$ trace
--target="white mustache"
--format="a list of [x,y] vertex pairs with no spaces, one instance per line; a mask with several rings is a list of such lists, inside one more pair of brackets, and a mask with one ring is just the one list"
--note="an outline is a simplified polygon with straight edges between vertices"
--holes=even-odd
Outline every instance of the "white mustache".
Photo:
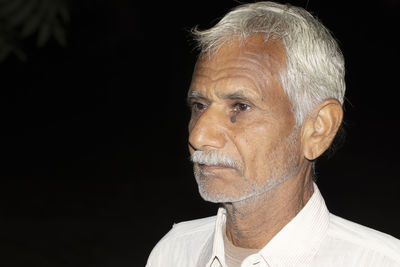
[[233,159],[229,156],[217,151],[212,150],[210,151],[195,151],[191,156],[191,161],[194,163],[206,165],[211,166],[216,166],[232,168],[237,169],[241,169],[239,164]]

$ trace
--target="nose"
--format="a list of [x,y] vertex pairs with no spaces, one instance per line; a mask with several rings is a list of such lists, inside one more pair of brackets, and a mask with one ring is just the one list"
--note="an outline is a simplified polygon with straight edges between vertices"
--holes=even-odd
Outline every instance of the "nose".
[[218,111],[218,109],[211,106],[194,121],[192,118],[191,124],[189,128],[189,145],[191,149],[206,151],[204,150],[218,149],[223,148],[226,142],[225,128],[223,125],[223,121],[224,117],[221,111]]

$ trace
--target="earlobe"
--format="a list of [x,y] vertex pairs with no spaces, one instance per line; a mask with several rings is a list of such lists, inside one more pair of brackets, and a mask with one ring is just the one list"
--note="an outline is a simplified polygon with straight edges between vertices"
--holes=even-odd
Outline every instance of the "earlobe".
[[307,117],[307,118],[303,125],[302,135],[303,143],[303,152],[305,157],[309,160],[314,160],[324,153],[329,148],[342,122],[343,116],[343,110],[340,102],[336,99],[325,99],[322,103],[315,107],[311,115]]

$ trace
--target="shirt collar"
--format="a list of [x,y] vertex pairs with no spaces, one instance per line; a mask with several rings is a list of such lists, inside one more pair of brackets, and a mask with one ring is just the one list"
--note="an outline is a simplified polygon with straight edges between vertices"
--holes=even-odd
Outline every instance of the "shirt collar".
[[[316,253],[327,231],[329,223],[329,214],[323,198],[314,182],[314,193],[300,212],[285,226],[273,238],[265,247],[261,249],[258,253],[270,266],[285,266],[306,265],[311,262],[313,257]],[[225,261],[223,234],[225,228],[226,216],[226,212],[224,208],[219,208],[217,216],[213,238],[211,255],[208,253],[208,262],[205,266],[210,266],[215,260],[219,261],[221,266],[226,266]]]
[[214,238],[212,254],[206,266],[211,266],[213,262],[213,261],[218,260],[221,266],[226,266],[225,259],[223,235],[223,231],[225,231],[226,215],[226,211],[224,208],[220,207],[217,215],[214,234]]

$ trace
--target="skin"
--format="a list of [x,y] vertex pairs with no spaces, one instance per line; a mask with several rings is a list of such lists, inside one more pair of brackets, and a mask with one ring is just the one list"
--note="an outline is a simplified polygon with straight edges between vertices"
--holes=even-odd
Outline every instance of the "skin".
[[246,248],[263,248],[304,206],[313,193],[311,174],[312,161],[324,152],[329,146],[341,122],[343,113],[340,103],[334,99],[328,99],[316,107],[301,127],[297,127],[290,102],[283,90],[277,73],[285,67],[285,51],[280,41],[264,41],[262,36],[256,35],[241,42],[234,40],[224,45],[212,55],[200,57],[195,68],[191,86],[187,97],[192,110],[192,115],[189,125],[189,150],[192,155],[196,151],[209,151],[214,150],[227,155],[239,163],[240,168],[232,168],[194,164],[195,171],[210,174],[198,176],[198,182],[202,195],[206,200],[222,203],[227,211],[226,233],[229,240],[236,246]]

